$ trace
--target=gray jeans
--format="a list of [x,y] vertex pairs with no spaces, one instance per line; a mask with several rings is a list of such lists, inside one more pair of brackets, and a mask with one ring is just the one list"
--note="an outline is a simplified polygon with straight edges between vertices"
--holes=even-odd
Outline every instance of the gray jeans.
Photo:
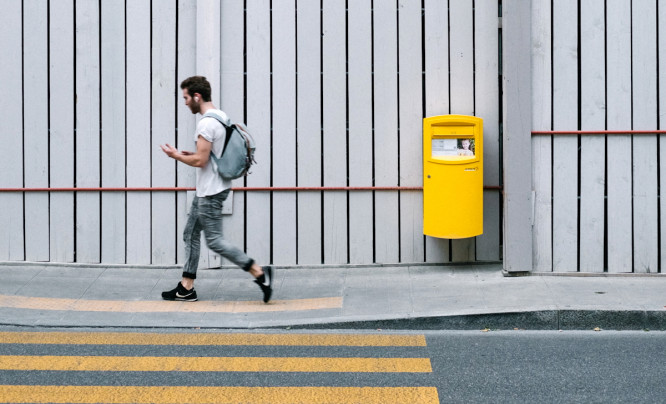
[[226,258],[248,272],[255,261],[250,258],[241,250],[224,240],[222,236],[222,207],[231,190],[226,190],[215,195],[200,198],[195,196],[191,206],[187,223],[184,230],[185,254],[185,263],[182,277],[195,279],[200,256],[200,234],[203,229],[207,245],[214,252]]

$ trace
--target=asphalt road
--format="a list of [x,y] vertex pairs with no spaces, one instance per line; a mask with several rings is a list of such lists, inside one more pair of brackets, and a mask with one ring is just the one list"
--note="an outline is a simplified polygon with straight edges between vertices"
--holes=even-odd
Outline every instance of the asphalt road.
[[444,332],[427,335],[428,346],[441,402],[470,402],[597,403],[666,403],[666,332],[627,332],[593,331],[561,332],[493,331],[485,333],[463,332]]
[[597,332],[465,331],[419,332],[287,331],[265,330],[256,332],[215,330],[164,331],[118,330],[48,330],[0,328],[0,402],[169,402],[360,403],[538,402],[543,403],[608,402],[655,403],[666,402],[666,332]]

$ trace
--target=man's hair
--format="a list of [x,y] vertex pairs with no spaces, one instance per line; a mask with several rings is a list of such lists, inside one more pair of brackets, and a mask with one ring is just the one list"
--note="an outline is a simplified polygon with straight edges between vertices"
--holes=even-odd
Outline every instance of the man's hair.
[[211,88],[210,84],[206,78],[202,76],[193,76],[184,80],[180,85],[181,89],[187,89],[189,95],[192,96],[196,93],[200,94],[205,102],[211,101]]

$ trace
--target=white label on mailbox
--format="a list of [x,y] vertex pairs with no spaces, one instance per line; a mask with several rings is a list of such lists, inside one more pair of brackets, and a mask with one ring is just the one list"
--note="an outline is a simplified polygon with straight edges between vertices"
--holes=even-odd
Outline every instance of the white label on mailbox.
[[432,157],[449,156],[457,156],[457,139],[432,139]]

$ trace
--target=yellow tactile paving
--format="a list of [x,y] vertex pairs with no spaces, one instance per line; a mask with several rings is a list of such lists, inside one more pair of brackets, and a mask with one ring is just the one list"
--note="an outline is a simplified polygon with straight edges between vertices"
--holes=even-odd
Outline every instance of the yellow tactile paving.
[[119,312],[140,313],[163,312],[214,313],[236,313],[259,312],[298,311],[339,308],[342,308],[342,297],[334,297],[286,300],[275,300],[267,304],[260,301],[210,301],[188,302],[156,301],[124,301],[31,297],[11,295],[0,295],[0,307],[8,308],[61,311],[104,312]]

